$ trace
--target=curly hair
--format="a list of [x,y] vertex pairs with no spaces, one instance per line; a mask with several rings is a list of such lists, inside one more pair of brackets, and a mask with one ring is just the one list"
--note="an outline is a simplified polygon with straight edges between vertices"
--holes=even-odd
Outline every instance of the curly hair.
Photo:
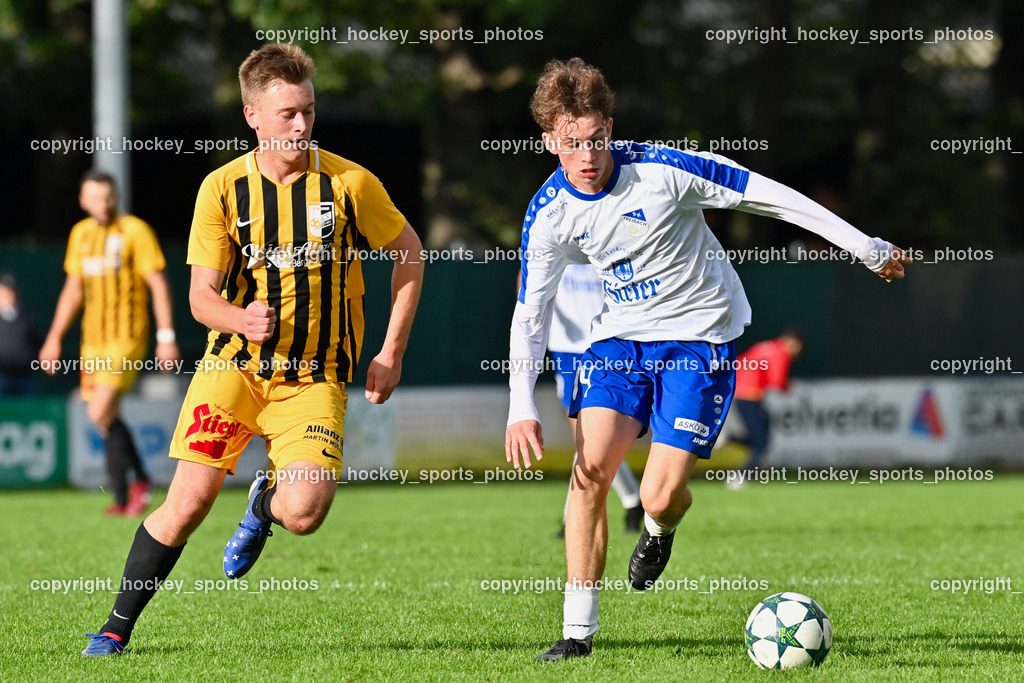
[[300,48],[287,44],[278,43],[265,45],[259,49],[252,51],[239,68],[239,78],[243,104],[248,105],[255,105],[259,98],[273,83],[278,81],[290,84],[300,84],[312,78],[316,70],[313,60]]
[[588,65],[580,58],[573,58],[565,62],[553,59],[545,67],[531,100],[530,107],[534,119],[545,132],[552,132],[562,117],[575,119],[596,114],[603,120],[610,116],[614,108],[614,95],[607,85],[601,72],[595,67]]

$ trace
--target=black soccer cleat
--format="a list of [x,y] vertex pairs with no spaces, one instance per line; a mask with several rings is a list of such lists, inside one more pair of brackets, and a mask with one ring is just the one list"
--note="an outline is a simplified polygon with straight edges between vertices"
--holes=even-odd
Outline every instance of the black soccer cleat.
[[642,591],[651,588],[663,572],[670,558],[675,531],[665,536],[651,536],[645,526],[629,562],[629,579],[632,586],[635,590]]
[[536,661],[540,662],[564,660],[589,656],[592,650],[592,636],[588,636],[584,639],[567,638],[557,641],[553,647],[547,651],[536,657]]
[[644,520],[644,510],[641,504],[636,506],[626,511],[624,532],[628,533],[635,533],[639,532]]

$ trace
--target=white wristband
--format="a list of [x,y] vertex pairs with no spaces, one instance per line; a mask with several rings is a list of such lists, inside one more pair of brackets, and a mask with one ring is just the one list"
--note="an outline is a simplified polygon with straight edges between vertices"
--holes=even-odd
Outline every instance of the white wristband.
[[174,330],[169,328],[165,328],[156,330],[156,341],[160,344],[175,343],[176,339],[176,335]]

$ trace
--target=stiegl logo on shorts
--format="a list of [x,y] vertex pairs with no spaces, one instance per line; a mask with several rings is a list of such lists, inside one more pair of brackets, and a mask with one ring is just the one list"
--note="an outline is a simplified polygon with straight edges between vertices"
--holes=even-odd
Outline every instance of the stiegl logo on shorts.
[[214,434],[228,438],[237,434],[242,427],[242,423],[232,420],[226,415],[222,421],[219,413],[211,417],[210,403],[203,403],[202,405],[198,405],[193,413],[193,422],[185,433],[185,439],[199,431],[205,434]]
[[235,436],[242,425],[226,415],[223,420],[220,414],[213,415],[208,403],[196,407],[193,413],[194,421],[185,434],[185,440],[197,433],[207,433],[221,438],[210,440],[194,441],[188,445],[188,451],[201,453],[215,459],[221,458],[226,450],[227,440]]
[[675,430],[679,430],[692,432],[702,437],[708,437],[710,433],[710,428],[706,425],[697,421],[683,418],[676,418],[674,425]]
[[196,407],[193,413],[194,421],[185,434],[186,439],[196,433],[207,433],[228,438],[234,437],[239,431],[241,424],[227,416],[222,419],[221,414],[211,415],[211,409],[207,403]]

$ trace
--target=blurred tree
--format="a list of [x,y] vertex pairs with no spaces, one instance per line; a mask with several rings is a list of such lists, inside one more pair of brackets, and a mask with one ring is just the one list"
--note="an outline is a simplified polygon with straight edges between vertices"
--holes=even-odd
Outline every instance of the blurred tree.
[[[480,149],[483,140],[536,138],[539,133],[529,116],[528,101],[537,75],[547,60],[578,55],[602,68],[618,97],[615,133],[618,138],[683,140],[716,150],[821,199],[873,234],[883,234],[911,246],[1022,247],[1021,194],[1011,190],[1024,173],[1020,158],[1004,153],[951,154],[931,149],[932,140],[1006,138],[1024,126],[1020,80],[1021,48],[1006,36],[1021,20],[1019,3],[963,0],[853,0],[612,0],[587,6],[532,0],[437,0],[374,2],[367,0],[131,0],[133,125],[139,133],[250,139],[238,112],[237,65],[260,41],[256,30],[335,29],[333,36],[294,34],[318,62],[317,91],[321,122],[356,121],[377,131],[415,126],[419,147],[382,140],[386,164],[418,168],[427,219],[420,228],[433,246],[456,243],[516,245],[527,200],[555,166],[553,157],[534,151],[506,154]],[[16,188],[21,201],[3,234],[62,235],[77,213],[70,190],[87,159],[28,151],[26,140],[89,137],[89,4],[84,0],[0,0],[0,126],[12,158],[2,186]],[[720,234],[733,246],[785,244],[798,233],[782,224],[729,213]],[[238,153],[230,148],[190,162],[167,160],[159,170],[175,177],[197,176]],[[786,29],[787,38],[726,43],[708,29]],[[182,239],[197,178],[173,193],[174,235]],[[992,29],[994,40],[932,40],[935,29]],[[798,40],[797,30],[858,29],[859,40]],[[349,40],[351,30],[408,30],[407,40]],[[920,31],[892,41],[863,43],[877,29]],[[373,169],[382,160],[356,158]],[[69,197],[54,204],[54,190]]]

